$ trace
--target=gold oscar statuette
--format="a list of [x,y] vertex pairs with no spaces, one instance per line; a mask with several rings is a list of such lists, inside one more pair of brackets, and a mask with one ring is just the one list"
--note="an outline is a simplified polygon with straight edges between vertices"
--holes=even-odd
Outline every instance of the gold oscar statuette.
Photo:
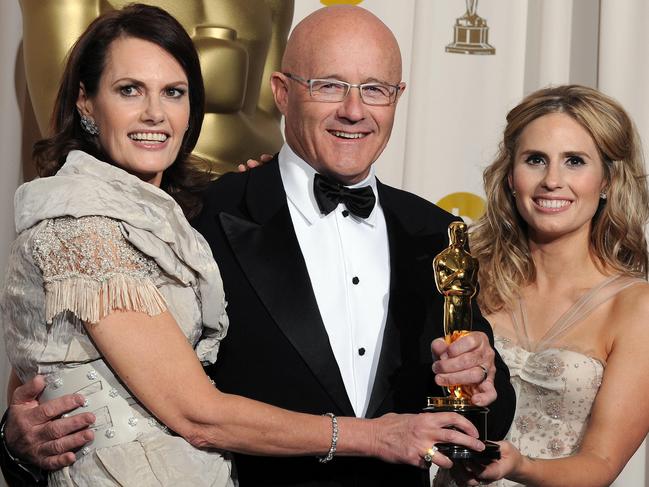
[[454,41],[446,46],[445,51],[451,53],[467,54],[490,55],[495,54],[495,48],[489,44],[488,40],[489,28],[485,19],[481,17],[477,14],[477,8],[478,0],[465,0],[466,4],[466,11],[464,15],[456,20],[454,28]]
[[[444,297],[444,311],[443,320],[445,339],[449,345],[472,331],[472,299],[477,291],[478,261],[466,250],[467,236],[467,227],[465,223],[457,221],[451,223],[448,230],[449,246],[439,253],[433,260],[433,272],[437,289]],[[441,397],[428,397],[425,412],[453,412],[463,415],[477,427],[481,441],[485,442],[486,449],[480,453],[466,447],[449,443],[441,443],[436,445],[441,452],[452,460],[469,460],[484,463],[500,457],[499,446],[486,440],[488,408],[474,405],[471,401],[473,390],[471,386],[459,384],[447,388],[448,395]]]

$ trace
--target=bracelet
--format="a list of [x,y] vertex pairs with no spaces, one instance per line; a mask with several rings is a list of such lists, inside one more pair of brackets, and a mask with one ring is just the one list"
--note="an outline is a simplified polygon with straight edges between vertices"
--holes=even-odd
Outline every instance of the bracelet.
[[332,413],[326,413],[322,416],[330,416],[332,423],[332,431],[331,446],[326,456],[322,457],[318,457],[319,463],[326,463],[332,460],[335,454],[337,449],[338,433],[338,426],[337,417]]

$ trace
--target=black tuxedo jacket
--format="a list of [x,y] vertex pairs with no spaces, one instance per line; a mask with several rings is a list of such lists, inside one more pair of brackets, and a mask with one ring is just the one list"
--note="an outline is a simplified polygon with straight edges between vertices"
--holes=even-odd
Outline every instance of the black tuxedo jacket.
[[[228,335],[222,343],[217,363],[207,371],[222,391],[242,395],[292,410],[317,414],[354,415],[319,312],[303,257],[296,238],[277,164],[275,160],[259,168],[242,174],[226,174],[213,184],[206,195],[204,210],[194,224],[209,242],[223,277],[230,321]],[[430,341],[443,335],[443,298],[435,289],[432,272],[432,258],[447,245],[447,226],[454,217],[430,203],[409,193],[378,183],[378,193],[387,224],[391,264],[389,310],[375,382],[371,394],[367,417],[376,417],[389,412],[417,412],[424,408],[427,395],[442,395],[442,390],[434,385],[431,363]],[[241,486],[410,486],[422,483],[422,471],[411,467],[390,465],[371,459],[337,457],[327,464],[320,464],[315,457],[271,458],[235,455]],[[496,383],[499,399],[492,405],[488,423],[491,439],[500,439],[506,434],[514,413],[515,398],[506,366],[498,356]],[[476,309],[474,313],[474,330],[485,331],[492,341],[492,330]]]

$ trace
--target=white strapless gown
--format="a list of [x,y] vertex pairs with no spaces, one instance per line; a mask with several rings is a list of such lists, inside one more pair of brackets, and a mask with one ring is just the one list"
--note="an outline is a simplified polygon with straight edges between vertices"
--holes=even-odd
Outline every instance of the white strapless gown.
[[[527,318],[524,302],[520,300],[516,309],[510,312],[516,335],[515,340],[495,334],[495,346],[509,368],[517,400],[514,420],[506,437],[523,454],[531,457],[548,459],[569,456],[578,449],[590,415],[591,409],[602,380],[605,364],[599,360],[580,352],[556,345],[565,333],[581,322],[596,308],[629,286],[646,281],[623,276],[613,276],[587,292],[555,322],[542,338],[535,343],[530,341],[527,331]],[[436,487],[455,485],[446,472],[440,470],[434,483]],[[492,487],[509,487],[522,485],[506,480],[491,483]]]

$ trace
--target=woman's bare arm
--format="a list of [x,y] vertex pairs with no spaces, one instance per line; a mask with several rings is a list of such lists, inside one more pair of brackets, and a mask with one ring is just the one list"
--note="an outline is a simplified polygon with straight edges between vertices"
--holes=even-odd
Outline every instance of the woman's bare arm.
[[[218,391],[210,382],[191,347],[168,311],[153,317],[136,312],[113,312],[96,324],[87,325],[87,329],[97,347],[131,391],[158,419],[197,447],[215,447],[243,453],[267,455],[325,455],[331,446],[332,426],[330,417],[295,413],[252,400]],[[376,456],[384,460],[423,466],[422,455],[435,442],[450,441],[481,450],[483,445],[474,438],[478,431],[461,416],[445,414],[387,415],[376,420],[339,418],[338,455]],[[441,455],[435,457],[443,466],[450,466],[450,462]],[[448,424],[458,427],[472,436],[445,428]]]

